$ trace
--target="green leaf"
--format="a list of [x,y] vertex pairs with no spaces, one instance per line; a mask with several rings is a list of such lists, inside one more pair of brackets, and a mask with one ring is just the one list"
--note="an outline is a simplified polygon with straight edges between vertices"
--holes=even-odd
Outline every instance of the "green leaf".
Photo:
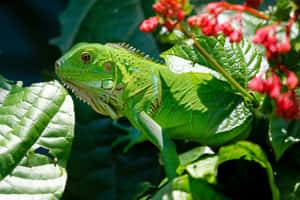
[[[211,64],[202,57],[198,51],[193,48],[188,42],[176,45],[162,54],[162,56],[171,70],[177,73],[190,72],[200,72],[199,74],[195,73],[194,83],[199,97],[204,108],[202,124],[199,124],[199,129],[203,129],[204,126],[210,129],[204,128],[208,134],[212,136],[211,139],[205,140],[206,144],[223,144],[225,140],[229,141],[229,137],[235,138],[236,140],[246,138],[251,130],[251,125],[253,117],[251,110],[245,103],[242,97],[236,93],[221,74],[214,70]],[[222,36],[218,39],[210,37],[199,36],[198,40],[201,44],[216,61],[220,63],[229,74],[244,86],[247,87],[248,82],[261,68],[261,55],[252,47],[250,43],[245,40],[239,44],[231,43]],[[209,80],[205,80],[201,79],[197,79],[196,76],[202,76],[201,73],[210,74],[214,77]],[[206,133],[203,131],[203,135]],[[213,120],[208,120],[208,118]]]
[[203,199],[208,200],[229,200],[229,198],[225,196],[221,193],[215,190],[212,186],[201,180],[194,179],[187,175],[184,175],[174,179],[166,185],[159,190],[151,199],[154,200],[193,200]]
[[7,96],[12,87],[11,83],[13,82],[6,79],[2,76],[0,74],[0,107],[1,107]]
[[[223,36],[215,37],[198,36],[197,40],[208,53],[222,66],[224,70],[232,76],[239,84],[245,88],[247,88],[248,83],[258,72],[266,70],[268,68],[268,64],[262,61],[262,57],[260,53],[255,49],[251,43],[246,40],[243,40],[239,43],[230,43],[229,39],[227,39]],[[172,48],[164,52],[162,55],[165,59],[167,64],[175,71],[187,71],[183,68],[191,68],[195,71],[206,73],[210,73],[219,79],[226,81],[224,77],[215,71],[214,67],[209,62],[205,60],[203,56],[192,46],[189,44],[185,43],[176,45]],[[177,60],[181,60],[185,62],[185,66],[179,65]]]
[[74,131],[74,116],[72,99],[61,85],[56,81],[52,82],[33,84],[31,87],[23,88],[19,85],[7,86],[6,89],[10,88],[9,92],[0,93],[1,99],[5,99],[0,109],[0,199],[52,199],[60,199],[64,190],[67,178],[66,169],[66,163],[69,157]]
[[217,155],[204,158],[187,166],[186,169],[189,174],[194,178],[199,178],[208,182],[208,183],[212,183],[216,184],[217,177],[218,171],[219,166],[224,163],[233,160],[238,160],[240,159],[249,161],[253,161],[257,163],[266,170],[267,176],[268,174],[269,183],[273,196],[273,200],[279,199],[279,192],[275,184],[274,180],[272,167],[268,161],[266,156],[262,149],[259,146],[247,141],[241,141],[231,145],[221,147]]
[[278,200],[279,198],[279,191],[274,181],[274,179],[272,167],[267,158],[263,150],[257,145],[250,142],[244,141],[240,141],[235,144],[222,147],[221,147],[219,152],[218,153],[219,158],[218,165],[231,160],[241,159],[249,161],[253,161],[259,164],[265,169],[269,179],[269,184],[272,192],[273,200]]
[[276,170],[276,181],[280,190],[280,199],[285,200],[299,200],[300,198],[300,178],[299,167],[289,160],[284,160],[284,162],[279,162],[275,168]]
[[197,162],[187,166],[186,169],[190,175],[194,178],[200,178],[204,180],[209,183],[214,184],[216,183],[217,179],[216,180],[217,174],[217,166],[219,158],[218,156],[209,156],[211,157],[204,158],[198,161]]
[[283,0],[279,0],[276,5],[275,7],[274,5],[273,15],[277,17],[278,20],[282,21],[286,21],[290,19],[290,13],[292,10],[294,6],[293,2],[291,1]]
[[299,142],[300,140],[300,120],[292,120],[286,121],[280,117],[275,117],[275,116],[270,119],[269,128],[269,140],[272,146],[276,159],[277,160],[279,160],[282,156],[285,151],[292,145]]
[[154,40],[151,34],[147,34],[139,31],[139,26],[144,19],[144,15],[141,4],[142,0],[129,0],[125,1],[121,0],[70,0],[69,4],[65,12],[61,15],[60,20],[62,27],[61,36],[51,42],[59,47],[63,53],[76,43],[81,42],[97,42],[101,43],[112,42],[130,42],[131,45],[154,56],[158,55],[158,51]]
[[210,147],[206,146],[201,146],[199,147],[193,148],[193,149],[183,153],[179,155],[180,165],[183,166],[187,165],[196,160],[202,156],[205,155],[214,154],[214,153]]

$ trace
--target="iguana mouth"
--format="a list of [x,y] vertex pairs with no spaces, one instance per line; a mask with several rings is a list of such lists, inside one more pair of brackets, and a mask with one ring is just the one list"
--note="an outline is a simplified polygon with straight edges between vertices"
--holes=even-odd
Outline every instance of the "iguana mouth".
[[[62,81],[64,85],[74,93],[77,98],[90,105],[94,110],[100,114],[104,115],[109,116],[113,119],[116,119],[122,117],[122,114],[115,107],[110,101],[111,100],[110,98],[115,99],[113,84],[113,80],[109,79],[105,80],[106,82],[101,81],[101,88],[106,91],[101,95],[86,91],[83,87],[78,84],[74,83],[71,81],[61,78]],[[117,93],[118,92],[120,91],[120,87],[116,88]]]

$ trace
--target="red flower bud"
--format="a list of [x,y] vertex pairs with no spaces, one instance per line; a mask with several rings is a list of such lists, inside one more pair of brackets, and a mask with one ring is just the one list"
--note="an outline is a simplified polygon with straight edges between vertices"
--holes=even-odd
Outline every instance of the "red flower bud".
[[169,32],[173,31],[174,28],[176,24],[176,22],[170,20],[166,20],[168,21],[165,21],[162,25],[167,28]]
[[229,38],[230,36],[230,42],[240,42],[242,38],[243,34],[242,35],[242,31],[238,30],[234,30],[230,35]]
[[298,83],[298,78],[296,76],[294,72],[290,71],[289,70],[286,82],[287,87],[292,90],[296,88],[299,82]]
[[221,6],[222,2],[221,3],[219,2],[214,2],[216,3],[211,3],[207,4],[206,9],[208,13],[210,13],[214,14],[216,12],[217,8],[219,8]]
[[179,10],[177,14],[177,19],[178,21],[182,21],[183,20],[185,16],[185,12],[183,10]]
[[276,98],[280,95],[281,85],[281,81],[277,74],[273,72],[267,79],[265,83],[264,84],[264,88],[265,92],[269,94],[272,98]]
[[199,16],[192,16],[188,18],[187,23],[189,26],[193,27],[197,25],[197,21],[199,20]]
[[270,97],[275,98],[275,99],[279,97],[280,95],[281,88],[281,84],[279,83],[278,83],[274,85],[270,88],[269,96],[270,94]]
[[139,29],[144,32],[148,33],[153,32],[156,28],[159,22],[159,17],[151,17],[147,19],[143,21],[144,22],[140,25]]
[[222,24],[217,24],[215,28],[215,32],[223,32],[225,36],[231,36],[229,35],[233,32],[230,22],[225,22]]
[[286,52],[290,51],[291,47],[289,38],[287,37],[285,41],[279,44],[278,49],[279,52],[282,53],[288,53]]
[[167,9],[166,8],[163,4],[159,3],[155,3],[157,4],[153,4],[152,7],[154,11],[158,14],[164,15]]
[[248,87],[249,89],[263,93],[264,91],[264,82],[262,78],[262,75],[258,76],[256,76],[248,83]]
[[281,116],[286,120],[295,119],[300,116],[299,115],[300,110],[299,107],[299,103],[297,100],[296,94],[294,90],[291,90],[279,96],[276,100],[276,107],[277,107],[276,111],[276,115]]

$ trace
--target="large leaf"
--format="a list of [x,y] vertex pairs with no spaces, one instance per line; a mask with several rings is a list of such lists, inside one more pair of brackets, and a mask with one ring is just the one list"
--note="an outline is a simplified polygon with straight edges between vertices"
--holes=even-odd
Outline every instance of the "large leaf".
[[[282,159],[277,165],[275,168],[276,174],[275,178],[277,183],[280,190],[280,199],[285,200],[299,200],[300,198],[300,180],[299,165],[295,165],[291,160]],[[299,156],[297,159],[299,160]],[[285,162],[280,162],[283,161]]]
[[187,166],[186,169],[190,175],[194,178],[205,180],[210,183],[216,184],[217,182],[218,169],[220,165],[224,163],[229,161],[242,159],[243,160],[252,161],[257,163],[266,170],[267,175],[269,180],[269,184],[273,195],[273,200],[279,200],[279,192],[275,184],[273,175],[273,171],[271,166],[264,152],[259,146],[249,142],[245,141],[241,141],[231,145],[221,147],[217,155],[205,157]]
[[212,186],[205,182],[201,180],[194,179],[191,177],[187,175],[183,175],[183,176],[177,178],[173,180],[159,190],[151,199],[154,200],[198,200],[202,199],[209,200],[229,200],[229,198],[225,196],[221,193],[215,190]]
[[139,26],[144,19],[144,15],[141,4],[142,0],[129,0],[125,1],[121,0],[70,0],[68,7],[62,15],[60,20],[62,25],[62,32],[61,36],[54,40],[53,43],[59,46],[63,53],[64,52],[77,42],[98,42],[102,43],[111,42],[128,42],[133,46],[142,50],[154,56],[159,54],[156,46],[155,41],[151,35],[139,31]]
[[6,98],[10,91],[12,87],[11,83],[13,82],[6,79],[2,76],[0,74],[0,107],[1,107]]
[[273,150],[275,154],[276,160],[279,160],[285,151],[292,145],[300,141],[300,120],[292,120],[286,121],[280,117],[275,116],[270,119],[269,128],[269,140],[272,146]]
[[70,153],[74,129],[74,116],[72,99],[61,85],[57,81],[51,82],[35,84],[30,87],[22,88],[20,84],[6,87],[0,86],[5,90],[10,92],[0,92],[1,99],[5,99],[0,109],[0,199],[52,199],[60,199],[65,187],[67,176],[65,167]]
[[[239,43],[231,43],[227,37],[227,40],[224,36],[214,37],[198,36],[197,40],[208,53],[222,66],[224,70],[232,76],[240,85],[246,88],[249,81],[259,72],[264,70],[269,67],[266,62],[262,62],[262,57],[260,53],[255,49],[251,43],[246,40],[243,40]],[[194,71],[209,73],[220,79],[225,81],[225,78],[216,71],[212,64],[205,60],[203,56],[192,46],[188,43],[184,43],[176,45],[162,54],[165,59],[167,64],[170,65],[172,70],[177,71],[183,71],[190,70],[191,67],[193,72]]]
[[[194,83],[202,103],[206,110],[203,114],[203,123],[198,125],[204,127],[209,126],[209,131],[212,130],[209,134],[214,136],[210,138],[215,141],[215,144],[222,144],[222,142],[217,140],[217,136],[220,136],[218,140],[224,140],[220,133],[225,133],[228,137],[233,133],[242,136],[237,139],[244,139],[251,130],[251,124],[253,117],[251,110],[251,108],[246,105],[242,97],[234,93],[236,93],[224,78],[222,75],[215,71],[211,64],[203,58],[197,50],[187,42],[187,43],[176,45],[162,54],[171,70],[177,73],[190,72],[197,72],[208,73],[216,77],[204,84],[199,81],[198,84],[195,79]],[[242,85],[246,87],[248,82],[261,68],[261,55],[252,47],[250,43],[245,40],[239,44],[231,43],[223,37],[217,39],[203,36],[199,36],[198,40],[211,56],[224,67],[225,70]],[[209,144],[213,143],[210,141],[205,141]]]

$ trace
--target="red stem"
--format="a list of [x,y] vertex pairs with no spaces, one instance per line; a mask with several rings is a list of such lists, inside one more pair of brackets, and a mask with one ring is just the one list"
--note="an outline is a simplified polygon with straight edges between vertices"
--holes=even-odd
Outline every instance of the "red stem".
[[220,4],[218,5],[225,7],[226,9],[239,11],[243,12],[244,11],[251,13],[256,16],[262,19],[267,20],[269,19],[268,16],[263,15],[263,14],[256,10],[252,8],[242,5],[235,5],[225,2],[220,2]]

